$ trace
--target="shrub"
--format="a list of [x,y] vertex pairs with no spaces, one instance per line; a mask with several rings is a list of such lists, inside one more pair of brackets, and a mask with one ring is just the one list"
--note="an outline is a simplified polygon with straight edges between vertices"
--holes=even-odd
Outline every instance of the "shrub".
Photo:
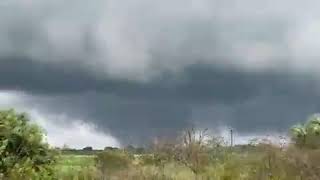
[[104,175],[110,174],[110,173],[114,171],[119,171],[128,168],[132,161],[133,157],[125,152],[123,151],[111,151],[107,150],[109,151],[104,151],[97,154],[96,161],[98,168],[102,173]]
[[55,159],[54,152],[50,150],[48,144],[43,141],[43,132],[37,125],[30,123],[30,121],[26,114],[21,113],[17,113],[13,110],[9,110],[5,111],[0,111],[0,174],[5,175],[3,176],[18,175],[23,177],[28,175],[33,177],[37,174],[40,175],[51,174],[51,166]]
[[315,148],[319,148],[320,146],[320,115],[318,114],[314,114],[316,115],[312,115],[307,121],[307,122],[301,125],[296,125],[291,128],[291,135],[293,142],[295,142],[296,145],[300,147]]
[[170,162],[175,161],[189,168],[193,173],[197,174],[204,170],[207,165],[208,167],[210,157],[209,157],[207,141],[206,139],[207,137],[206,130],[202,131],[197,131],[193,128],[187,130],[182,133],[182,135],[174,140],[166,141],[161,141],[154,145],[154,161],[156,165],[163,164]]

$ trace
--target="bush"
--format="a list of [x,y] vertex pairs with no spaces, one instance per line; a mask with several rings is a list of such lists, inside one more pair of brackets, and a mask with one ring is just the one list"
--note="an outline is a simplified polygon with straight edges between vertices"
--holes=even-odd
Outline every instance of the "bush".
[[16,176],[18,175],[22,177],[33,177],[36,175],[42,175],[51,174],[52,166],[51,166],[54,161],[54,152],[50,150],[48,144],[43,141],[43,132],[37,125],[30,123],[30,121],[26,114],[21,113],[17,113],[11,109],[6,111],[0,111],[0,174],[2,174],[6,177],[14,175]]
[[304,148],[311,148],[315,149],[320,147],[320,115],[318,114],[314,114],[316,115],[313,115],[303,124],[296,125],[291,128],[291,137],[294,143],[298,146]]
[[132,156],[123,151],[111,151],[107,150],[109,151],[104,151],[100,153],[97,154],[96,161],[98,168],[102,173],[104,175],[110,174],[110,173],[114,171],[119,171],[128,168],[132,161],[133,157]]
[[175,161],[189,168],[193,173],[198,174],[202,172],[209,165],[209,161],[210,157],[208,151],[209,151],[206,130],[200,131],[196,131],[194,128],[184,131],[181,136],[179,136],[176,140],[172,141],[168,141],[160,142],[154,145],[154,158],[157,165],[162,164],[162,165],[169,162]]

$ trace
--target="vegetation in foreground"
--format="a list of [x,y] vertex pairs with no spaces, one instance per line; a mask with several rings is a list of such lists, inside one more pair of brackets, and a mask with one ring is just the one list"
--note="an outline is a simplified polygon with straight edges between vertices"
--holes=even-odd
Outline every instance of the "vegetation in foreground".
[[149,148],[145,149],[132,147],[123,149],[107,148],[103,151],[95,151],[89,148],[82,151],[52,149],[43,140],[43,131],[36,125],[31,123],[26,115],[17,113],[12,110],[7,111],[0,111],[0,179],[40,179],[48,180],[55,179],[60,180],[87,179],[142,180],[217,180],[320,180],[320,119],[318,115],[313,116],[304,124],[295,126],[289,131],[292,139],[291,143],[284,143],[283,139],[279,136],[279,143],[272,142],[267,139],[253,142],[247,145],[229,147],[221,138],[209,137],[206,131],[196,131],[192,129],[186,131],[173,140],[159,140]]

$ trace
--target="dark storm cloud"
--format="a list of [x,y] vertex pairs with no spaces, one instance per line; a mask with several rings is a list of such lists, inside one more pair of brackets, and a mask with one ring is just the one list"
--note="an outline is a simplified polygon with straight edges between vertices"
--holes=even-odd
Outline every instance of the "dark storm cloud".
[[101,129],[114,135],[122,141],[142,142],[145,138],[163,134],[170,134],[195,124],[200,127],[206,126],[214,128],[220,125],[229,125],[243,133],[262,133],[268,131],[282,131],[290,125],[319,110],[318,94],[319,66],[318,59],[320,55],[317,48],[320,43],[319,25],[317,19],[320,15],[316,6],[319,2],[284,1],[278,2],[269,1],[261,2],[250,0],[245,2],[237,0],[203,0],[191,1],[169,0],[155,1],[141,0],[133,2],[128,0],[90,1],[47,1],[33,0],[22,2],[0,3],[0,90],[15,90],[25,92],[29,97],[26,101],[43,112],[61,114],[95,123]]
[[[242,101],[258,95],[263,91],[274,91],[274,93],[293,93],[300,90],[300,84],[311,82],[315,82],[311,76],[296,75],[287,73],[262,73],[242,72],[232,68],[216,68],[212,66],[199,64],[192,65],[188,67],[183,71],[179,73],[164,73],[151,81],[144,82],[110,78],[111,77],[98,78],[80,69],[69,67],[67,63],[62,66],[56,64],[44,63],[36,63],[30,60],[22,58],[9,58],[0,61],[0,88],[9,90],[12,89],[25,91],[30,93],[55,94],[84,93],[88,92],[107,93],[125,98],[138,100],[171,101],[194,104],[199,103],[225,103]],[[312,91],[312,89],[307,89],[304,91]]]
[[[219,1],[204,0],[194,1],[166,0],[150,2],[146,0],[141,0],[134,2],[126,0],[119,1],[111,0],[106,1],[95,0],[91,3],[71,0],[67,2],[60,0],[55,1],[49,0],[45,1],[33,0],[22,2],[16,0],[11,3],[0,4],[1,11],[0,22],[0,49],[1,57],[15,55],[25,56],[37,62],[51,62],[70,65],[81,68],[88,72],[97,76],[111,75],[119,78],[145,80],[160,74],[164,71],[178,71],[194,63],[206,63],[215,66],[229,66],[248,71],[290,70],[295,71],[312,71],[316,74],[318,66],[316,62],[317,51],[314,47],[320,42],[313,36],[318,36],[316,19],[319,15],[315,5],[320,3],[314,0],[307,3],[299,1],[286,1],[278,2],[276,9],[271,1],[259,2],[252,0],[244,2],[236,0]],[[12,13],[12,9],[16,10],[16,13]]]
[[[1,77],[6,80],[11,78],[10,84],[6,85],[5,81],[1,79],[1,86],[6,87],[15,87],[31,95],[30,104],[48,113],[65,114],[74,118],[92,122],[97,125],[99,129],[110,133],[116,137],[124,143],[142,143],[146,140],[155,136],[166,135],[171,135],[185,128],[192,126],[216,128],[222,125],[232,126],[240,133],[262,133],[275,130],[282,132],[292,124],[304,119],[307,115],[318,111],[320,104],[315,100],[320,97],[317,91],[317,81],[311,76],[286,73],[270,73],[244,72],[233,69],[215,68],[211,66],[198,64],[190,66],[178,74],[167,73],[151,81],[146,82],[103,79],[98,79],[88,74],[70,69],[66,66],[61,67],[48,64],[27,66],[23,63],[16,64],[11,61],[12,65],[2,63],[2,67],[6,67],[6,71],[1,71]],[[20,64],[30,68],[24,74],[22,69],[16,71]],[[69,122],[56,122],[60,124]]]

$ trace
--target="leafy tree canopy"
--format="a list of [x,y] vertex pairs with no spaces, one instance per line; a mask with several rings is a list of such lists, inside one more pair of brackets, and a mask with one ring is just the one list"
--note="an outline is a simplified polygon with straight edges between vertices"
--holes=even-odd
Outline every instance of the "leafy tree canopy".
[[314,148],[316,148],[320,147],[320,116],[319,114],[315,114],[309,117],[306,123],[293,126],[290,130],[291,132],[291,136],[293,140],[297,145],[302,146]]
[[38,126],[31,123],[27,115],[23,113],[18,113],[13,110],[2,110],[0,113],[0,174],[7,176],[14,174],[19,174],[21,175],[26,174],[30,175],[34,174],[38,174],[43,171],[49,172],[50,166],[54,161],[54,154],[49,148],[48,144],[43,141],[44,135],[42,129]]

